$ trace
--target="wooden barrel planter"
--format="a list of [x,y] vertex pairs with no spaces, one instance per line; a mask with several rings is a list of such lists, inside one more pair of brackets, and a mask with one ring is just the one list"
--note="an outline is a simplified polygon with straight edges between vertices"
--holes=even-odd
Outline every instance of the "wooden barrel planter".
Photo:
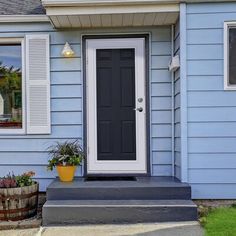
[[37,214],[38,198],[38,191],[39,187],[37,182],[34,185],[22,187],[12,188],[0,188],[0,220],[3,221],[16,221],[21,220],[35,216]]

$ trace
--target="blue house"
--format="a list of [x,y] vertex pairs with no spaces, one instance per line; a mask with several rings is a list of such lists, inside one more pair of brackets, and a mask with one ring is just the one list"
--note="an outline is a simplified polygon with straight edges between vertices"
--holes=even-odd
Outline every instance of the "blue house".
[[[190,199],[236,199],[236,1],[216,0],[85,0],[7,0],[0,3],[0,172],[2,177],[12,171],[16,174],[32,170],[36,173],[36,179],[40,184],[40,191],[47,191],[48,200],[44,208],[45,224],[54,224],[53,215],[60,214],[62,222],[71,222],[68,218],[63,219],[60,209],[66,212],[71,211],[71,206],[81,206],[80,211],[86,212],[88,218],[97,214],[84,206],[96,204],[90,201],[103,201],[100,206],[129,205],[154,207],[163,206],[161,211],[150,211],[159,217],[165,208],[170,214],[172,206],[176,214],[173,219],[162,217],[159,221],[196,219],[196,207]],[[78,180],[66,186],[55,180],[56,172],[46,172],[48,156],[47,148],[55,142],[79,139],[87,153],[86,162],[77,171]],[[138,211],[130,211],[126,209],[126,215],[131,219]],[[85,181],[88,176],[96,176],[98,181]],[[106,211],[103,216],[109,221],[110,216]],[[120,177],[119,181],[110,181],[109,177],[115,178]],[[15,77],[20,78],[20,83],[16,83]],[[121,211],[117,210],[117,215],[122,215]],[[106,190],[110,195],[106,199]],[[3,76],[11,73],[12,77]],[[107,185],[110,189],[102,190]],[[77,200],[79,194],[84,196]],[[146,221],[152,218],[148,215]],[[152,216],[153,220],[159,220]]]

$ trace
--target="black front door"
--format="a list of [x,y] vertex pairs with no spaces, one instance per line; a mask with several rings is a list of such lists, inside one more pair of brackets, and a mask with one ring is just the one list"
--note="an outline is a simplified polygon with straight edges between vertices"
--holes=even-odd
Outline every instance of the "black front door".
[[134,109],[135,107],[135,54],[134,49],[97,49],[96,53],[97,75],[97,149],[98,153],[97,160],[136,160],[136,136],[135,113]]

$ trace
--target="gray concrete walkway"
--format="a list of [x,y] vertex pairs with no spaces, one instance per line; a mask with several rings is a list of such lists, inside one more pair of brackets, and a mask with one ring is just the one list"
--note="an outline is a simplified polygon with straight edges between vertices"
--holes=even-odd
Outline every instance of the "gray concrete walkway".
[[180,222],[176,223],[167,223],[145,224],[140,224],[118,225],[86,225],[82,226],[62,227],[54,227],[37,229],[15,230],[0,231],[0,236],[81,236],[142,236],[203,236],[203,231],[197,222]]

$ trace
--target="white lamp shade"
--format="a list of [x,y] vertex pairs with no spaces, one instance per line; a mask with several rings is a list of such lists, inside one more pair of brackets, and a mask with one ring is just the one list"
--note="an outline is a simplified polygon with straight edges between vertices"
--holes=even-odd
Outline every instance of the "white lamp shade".
[[62,55],[66,57],[71,57],[75,54],[68,42],[66,42],[62,51]]

